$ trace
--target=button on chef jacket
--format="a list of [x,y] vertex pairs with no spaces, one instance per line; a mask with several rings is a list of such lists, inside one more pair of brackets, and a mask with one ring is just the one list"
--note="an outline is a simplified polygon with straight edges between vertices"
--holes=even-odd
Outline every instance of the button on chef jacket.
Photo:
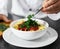
[[[0,0],[0,14],[4,14],[4,15],[8,16],[8,13],[14,14],[26,17],[26,15],[31,14],[32,12],[32,14],[37,12],[38,10],[42,8],[42,5],[44,0]],[[60,12],[56,14],[46,14],[40,11],[35,17],[38,18],[43,18],[47,16],[51,19],[53,20],[57,20],[60,19]]]

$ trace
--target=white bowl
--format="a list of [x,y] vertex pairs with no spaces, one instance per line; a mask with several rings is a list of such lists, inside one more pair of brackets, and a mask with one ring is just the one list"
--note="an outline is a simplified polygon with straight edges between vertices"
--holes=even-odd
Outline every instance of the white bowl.
[[[16,22],[20,21],[20,19],[18,20],[13,21],[10,25],[10,28],[13,34],[14,34],[18,37],[22,39],[29,40],[33,40],[41,37],[46,33],[47,29],[49,26],[47,22],[42,20],[36,19],[32,19],[38,21],[38,23],[44,24],[46,28],[43,30],[31,31],[25,31],[17,30],[13,27],[15,23],[18,23]],[[23,19],[26,21],[28,19]]]

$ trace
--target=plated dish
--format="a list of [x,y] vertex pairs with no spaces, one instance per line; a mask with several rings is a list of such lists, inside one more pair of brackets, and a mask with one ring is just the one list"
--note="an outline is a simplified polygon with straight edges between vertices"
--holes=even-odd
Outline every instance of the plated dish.
[[43,47],[51,44],[56,41],[58,37],[58,32],[57,34],[56,30],[52,29],[54,28],[49,27],[46,34],[40,38],[36,39],[37,40],[28,41],[20,38],[14,35],[13,32],[12,33],[9,27],[3,34],[3,39],[8,43],[15,46],[20,47],[30,48],[34,48]]
[[33,40],[39,38],[45,34],[49,26],[49,25],[46,21],[38,19],[33,19],[31,18],[35,15],[31,14],[33,15],[28,15],[27,18],[23,19],[16,20],[11,23],[10,26],[11,31],[18,37],[26,40]]
[[6,30],[9,26],[9,25],[10,24],[6,23],[1,22],[0,25],[0,31],[2,32]]
[[14,24],[14,28],[18,30],[27,31],[35,31],[40,30],[44,30],[45,28],[44,24],[42,24],[38,23],[38,21],[31,19],[34,15],[28,15],[28,19],[26,20],[22,19],[16,23]]
[[11,23],[0,22],[0,36],[1,38],[3,33],[8,27],[9,29],[9,24]]

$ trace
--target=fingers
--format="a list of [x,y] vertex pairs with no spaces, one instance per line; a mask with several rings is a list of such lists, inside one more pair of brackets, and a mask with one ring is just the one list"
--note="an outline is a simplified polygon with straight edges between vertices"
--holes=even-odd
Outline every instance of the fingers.
[[48,0],[44,0],[43,5],[41,6],[45,7],[46,2],[48,2]]
[[59,0],[58,2],[46,8],[43,8],[42,11],[46,13],[56,13],[60,11],[60,4],[59,6],[60,2]]
[[50,14],[56,14],[60,11],[58,10],[54,11],[49,11],[43,13]]
[[50,14],[51,14],[60,12],[60,9],[56,8],[55,9],[49,10],[42,11],[45,13]]
[[45,1],[43,4],[43,8],[44,6],[45,8],[57,2],[59,0],[47,0],[49,1]]
[[51,10],[43,11],[44,13],[51,14],[60,12],[60,9],[53,9],[55,10]]
[[3,21],[6,22],[11,22],[13,20],[9,20],[6,16],[3,16]]
[[46,8],[43,8],[43,11],[48,11],[56,9],[58,6],[58,2]]

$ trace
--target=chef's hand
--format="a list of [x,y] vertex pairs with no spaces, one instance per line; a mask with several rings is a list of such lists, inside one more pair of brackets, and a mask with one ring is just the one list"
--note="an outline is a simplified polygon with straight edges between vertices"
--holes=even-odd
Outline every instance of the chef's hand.
[[4,15],[0,14],[0,20],[3,20],[5,22],[11,22],[11,20],[10,20]]
[[43,5],[43,9],[42,10],[44,13],[51,14],[60,12],[60,0],[44,0]]

